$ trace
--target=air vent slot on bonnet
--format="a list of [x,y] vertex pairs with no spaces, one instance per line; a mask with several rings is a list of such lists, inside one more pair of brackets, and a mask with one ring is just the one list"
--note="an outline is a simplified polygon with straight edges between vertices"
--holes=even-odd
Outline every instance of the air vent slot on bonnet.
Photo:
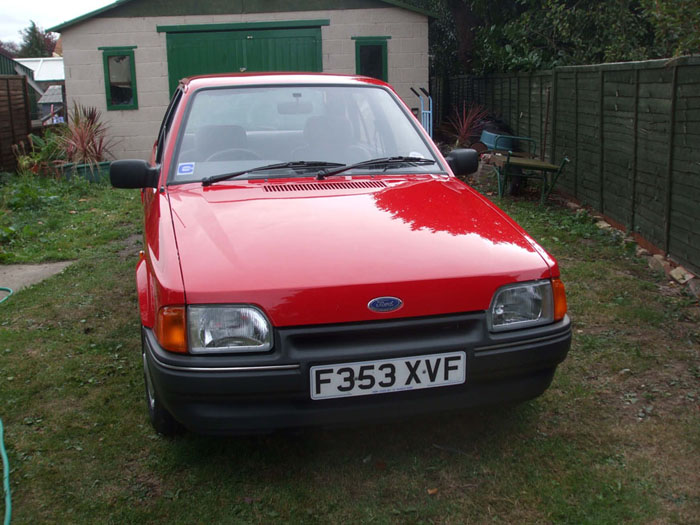
[[340,181],[338,182],[321,182],[307,183],[277,184],[265,185],[263,189],[267,192],[291,192],[341,190],[346,189],[364,189],[383,188],[387,185],[381,181]]

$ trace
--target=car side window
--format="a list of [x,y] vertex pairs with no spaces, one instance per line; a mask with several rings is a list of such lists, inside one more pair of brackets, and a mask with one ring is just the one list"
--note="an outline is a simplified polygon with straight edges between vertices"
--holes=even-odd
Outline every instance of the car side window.
[[156,152],[156,156],[155,160],[157,164],[160,164],[162,157],[165,140],[169,132],[177,106],[182,97],[182,91],[178,88],[173,96],[164,116],[160,129],[157,141]]

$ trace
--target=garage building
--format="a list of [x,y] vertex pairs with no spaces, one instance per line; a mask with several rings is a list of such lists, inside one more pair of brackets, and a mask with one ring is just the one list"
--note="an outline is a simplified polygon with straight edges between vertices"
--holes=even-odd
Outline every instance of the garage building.
[[382,0],[214,0],[206,2],[190,0],[120,0],[105,7],[51,28],[62,35],[66,91],[69,108],[74,101],[100,109],[116,142],[113,152],[117,158],[148,158],[159,125],[170,97],[180,79],[190,75],[229,72],[279,71],[304,71],[367,75],[390,82],[411,107],[419,103],[411,89],[428,88],[428,32],[429,12],[400,1]]

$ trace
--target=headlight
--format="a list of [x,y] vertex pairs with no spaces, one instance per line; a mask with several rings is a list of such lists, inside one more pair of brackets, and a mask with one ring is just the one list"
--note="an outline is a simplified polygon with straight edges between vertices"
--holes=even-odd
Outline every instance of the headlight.
[[553,309],[553,298],[551,280],[524,283],[519,283],[502,287],[494,295],[488,315],[488,323],[490,331],[502,331],[528,327],[550,323],[554,320]]
[[215,353],[265,352],[272,348],[272,330],[270,324],[263,313],[255,307],[247,306],[188,306],[188,327],[190,352],[194,354]]

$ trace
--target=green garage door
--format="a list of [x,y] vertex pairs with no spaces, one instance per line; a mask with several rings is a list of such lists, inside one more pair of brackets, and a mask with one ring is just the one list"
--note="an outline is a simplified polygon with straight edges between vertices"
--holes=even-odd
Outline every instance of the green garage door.
[[170,94],[174,92],[180,79],[191,75],[251,71],[305,71],[318,72],[322,71],[321,39],[321,27],[312,28],[235,30],[215,31],[167,32],[167,52]]

